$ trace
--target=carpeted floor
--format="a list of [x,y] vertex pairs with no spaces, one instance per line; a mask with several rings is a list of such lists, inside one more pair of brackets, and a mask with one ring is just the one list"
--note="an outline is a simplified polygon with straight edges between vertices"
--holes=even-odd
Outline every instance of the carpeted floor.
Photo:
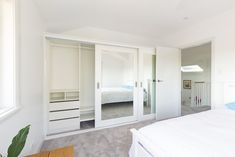
[[[104,120],[116,118],[131,116],[133,115],[133,102],[120,102],[122,103],[117,103],[103,104],[102,107],[102,120]],[[144,105],[144,114],[147,115],[145,114],[150,114],[151,112],[151,106],[148,106]]]
[[[137,129],[143,127],[152,123],[156,121],[152,120],[150,121],[146,121],[128,125],[112,128],[105,129],[92,132],[75,135],[51,140],[45,141],[41,149],[42,151],[49,150],[66,146],[70,145],[74,145],[75,149],[75,157],[128,157],[128,152],[131,145],[132,140],[132,136],[130,130],[131,128],[135,128]],[[196,113],[208,110],[211,108],[209,107],[205,107],[193,108],[189,106],[182,106],[182,115],[184,115]],[[117,112],[120,108],[120,105],[118,110],[117,108]]]
[[75,149],[75,157],[128,157],[128,152],[131,145],[132,140],[132,136],[130,130],[131,128],[135,128],[137,129],[155,122],[156,121],[150,120],[152,121],[146,121],[129,125],[122,126],[118,127],[105,129],[97,131],[81,134],[65,137],[51,140],[45,141],[41,149],[42,151],[49,150],[53,149],[70,145],[74,145]]

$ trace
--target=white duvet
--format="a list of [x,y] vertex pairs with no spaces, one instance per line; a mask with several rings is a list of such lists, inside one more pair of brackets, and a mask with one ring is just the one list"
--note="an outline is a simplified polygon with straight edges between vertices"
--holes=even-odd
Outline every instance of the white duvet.
[[116,87],[114,88],[102,88],[102,104],[112,103],[125,102],[133,101],[133,90],[131,89],[120,87]]
[[[145,127],[139,130],[142,135],[147,138],[155,150],[154,157],[235,157],[235,110],[221,109],[219,110],[213,110],[192,115],[182,117],[159,122],[153,124]],[[148,148],[148,146],[145,147]]]

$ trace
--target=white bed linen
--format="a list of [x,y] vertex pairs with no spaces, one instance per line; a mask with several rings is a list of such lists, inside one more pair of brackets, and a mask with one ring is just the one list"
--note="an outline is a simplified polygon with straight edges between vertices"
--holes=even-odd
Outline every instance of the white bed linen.
[[[145,127],[139,130],[139,133],[145,137],[151,144],[151,146],[144,146],[147,148],[149,147],[154,148],[155,152],[152,152],[155,157],[235,157],[235,111],[226,109],[220,109],[216,110],[213,110],[191,115],[173,119],[157,122],[151,125]],[[131,151],[130,154],[134,154]]]
[[131,89],[120,87],[117,87],[113,88],[102,88],[102,104],[113,103],[122,102],[126,102],[133,101],[133,90]]

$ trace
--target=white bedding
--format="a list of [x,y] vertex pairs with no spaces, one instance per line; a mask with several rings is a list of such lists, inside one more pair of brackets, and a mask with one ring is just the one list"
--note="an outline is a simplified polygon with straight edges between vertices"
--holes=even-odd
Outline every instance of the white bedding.
[[112,103],[123,102],[128,102],[133,101],[133,90],[128,88],[118,87],[114,87],[116,88],[102,88],[102,104]]
[[140,129],[139,132],[144,137],[151,143],[151,146],[145,146],[146,148],[150,147],[155,149],[153,153],[154,157],[235,157],[235,111],[226,109],[218,109],[187,116],[182,117],[158,122]]

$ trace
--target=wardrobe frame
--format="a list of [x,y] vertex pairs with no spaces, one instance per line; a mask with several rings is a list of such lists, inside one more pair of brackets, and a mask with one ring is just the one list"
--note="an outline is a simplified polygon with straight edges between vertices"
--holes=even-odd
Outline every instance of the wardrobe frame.
[[[47,135],[48,131],[48,103],[49,99],[48,95],[49,91],[48,86],[48,78],[47,69],[48,65],[47,60],[48,60],[47,53],[48,53],[47,40],[50,39],[68,40],[71,41],[80,42],[103,45],[114,46],[124,47],[129,48],[133,48],[138,50],[138,58],[141,53],[141,51],[145,50],[147,51],[154,50],[152,49],[157,50],[154,48],[146,47],[142,46],[126,44],[122,43],[112,42],[105,42],[96,40],[92,40],[80,38],[74,36],[59,34],[55,34],[46,32],[43,36],[43,44],[44,48],[43,57],[43,115],[44,135],[45,139],[52,139],[67,136],[83,133],[94,131],[106,128],[110,128],[124,125],[129,124],[131,124],[142,121],[155,119],[156,118],[156,114],[143,115],[143,107],[140,106],[142,105],[137,104],[138,107],[137,120],[124,123],[116,124],[108,126],[100,127],[96,128],[96,127],[91,129],[79,130],[68,132],[52,135]],[[140,75],[142,74],[138,74],[138,79],[137,78],[138,85],[138,89],[142,80],[139,79]],[[96,87],[95,85],[94,90],[95,92]],[[139,65],[138,63],[138,67],[139,69]],[[138,61],[139,63],[139,58]],[[96,81],[95,84],[96,86]],[[142,112],[141,110],[142,107]]]

